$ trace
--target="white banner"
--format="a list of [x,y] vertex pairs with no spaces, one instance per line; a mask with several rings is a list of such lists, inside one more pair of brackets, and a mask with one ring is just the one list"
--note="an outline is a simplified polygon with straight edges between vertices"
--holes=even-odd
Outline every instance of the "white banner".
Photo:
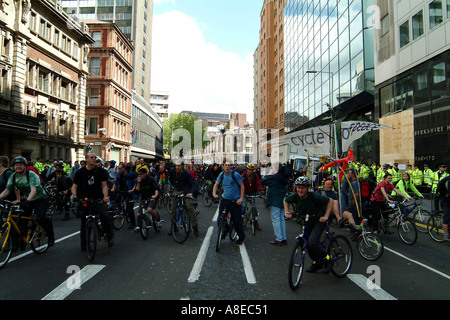
[[369,132],[382,129],[392,129],[392,128],[382,125],[376,123],[359,121],[351,121],[347,122],[342,122],[341,125],[342,149],[344,153],[348,151],[351,144],[356,140],[360,138]]
[[284,144],[288,144],[290,147],[290,149],[294,148],[298,149],[300,153],[304,153],[306,149],[313,156],[321,156],[326,155],[327,157],[330,153],[330,125],[318,127],[303,130],[288,134],[280,138],[280,142]]

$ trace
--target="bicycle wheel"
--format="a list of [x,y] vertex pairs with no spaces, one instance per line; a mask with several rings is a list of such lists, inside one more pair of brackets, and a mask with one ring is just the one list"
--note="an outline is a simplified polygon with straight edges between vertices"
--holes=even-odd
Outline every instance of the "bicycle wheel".
[[445,242],[445,238],[443,230],[443,217],[442,215],[439,215],[435,216],[431,216],[428,221],[427,224],[427,229],[428,233],[433,240],[439,243],[441,243]]
[[331,271],[336,277],[341,278],[345,277],[351,269],[353,257],[352,250],[350,243],[347,238],[341,235],[336,235],[331,240],[327,248],[327,252],[332,262],[332,267]]
[[422,233],[426,233],[428,232],[427,227],[427,223],[431,215],[431,214],[428,210],[420,209],[414,213],[413,220],[414,221],[416,225],[417,231]]
[[143,239],[146,240],[148,239],[149,229],[150,227],[151,229],[151,222],[148,216],[144,212],[144,215],[143,213],[139,222],[140,233]]
[[226,232],[225,225],[225,219],[222,217],[220,217],[218,224],[218,232],[216,244],[216,252],[220,251],[219,250],[220,244],[222,240],[226,237],[225,230]]
[[9,223],[2,225],[0,232],[0,269],[2,269],[8,262],[11,256],[12,252],[12,241],[10,235],[10,227]]
[[175,241],[180,244],[185,242],[189,235],[191,226],[190,220],[188,216],[182,211],[176,214],[176,216],[175,221],[172,221],[172,235]]
[[97,246],[97,229],[95,223],[95,221],[87,221],[86,224],[86,250],[88,259],[91,263],[94,260],[96,252]]
[[291,255],[289,263],[288,275],[288,279],[289,285],[292,290],[296,290],[299,286],[302,278],[304,267],[305,262],[306,250],[304,243],[301,241],[297,240]]
[[377,235],[370,233],[364,235],[360,235],[357,240],[357,248],[360,255],[365,259],[370,261],[374,261],[378,259],[382,256],[384,249],[383,244],[381,240]]
[[254,206],[251,210],[251,218],[252,234],[255,235],[256,235],[256,226],[255,228],[256,220],[256,209]]
[[119,230],[123,227],[125,220],[125,208],[122,206],[118,206],[114,211],[112,217],[113,222],[113,226],[115,230]]
[[[159,222],[155,220],[156,219],[152,217],[152,221],[153,227],[156,233],[159,233],[161,231],[162,225],[161,226],[162,220],[159,221]],[[159,216],[159,213],[158,214]],[[160,219],[160,216],[159,217]]]
[[204,194],[203,192],[202,199],[203,203],[206,207],[210,207],[212,205],[213,201],[213,200],[208,193],[209,192],[205,192]]
[[48,249],[48,237],[46,233],[42,227],[38,224],[36,222],[34,225],[34,229],[30,242],[29,241],[32,251],[36,254],[40,254],[45,253]]
[[400,221],[397,226],[398,235],[405,244],[412,245],[417,241],[417,231],[415,223],[410,219],[408,218],[401,218]]

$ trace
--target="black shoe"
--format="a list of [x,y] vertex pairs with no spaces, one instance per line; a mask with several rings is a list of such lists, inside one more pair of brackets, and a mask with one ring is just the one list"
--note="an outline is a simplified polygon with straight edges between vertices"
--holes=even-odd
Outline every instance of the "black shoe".
[[234,243],[235,247],[236,245],[237,247],[242,245],[244,241],[239,239],[235,241]]

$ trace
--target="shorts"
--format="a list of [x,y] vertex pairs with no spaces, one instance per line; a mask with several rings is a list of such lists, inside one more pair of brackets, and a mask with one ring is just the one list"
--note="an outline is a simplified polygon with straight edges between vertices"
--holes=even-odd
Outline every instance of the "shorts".
[[156,199],[150,199],[146,201],[146,206],[147,210],[149,208],[154,210],[156,207],[156,203],[157,205],[158,198]]

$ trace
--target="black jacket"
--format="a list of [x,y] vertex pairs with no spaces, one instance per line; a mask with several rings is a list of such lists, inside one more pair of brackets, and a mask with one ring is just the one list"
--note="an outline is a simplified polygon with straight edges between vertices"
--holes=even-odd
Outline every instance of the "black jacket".
[[170,184],[173,186],[176,191],[182,191],[186,194],[190,193],[194,194],[196,189],[196,183],[192,175],[185,169],[182,170],[180,174],[177,174],[176,168],[174,168],[170,171],[169,178]]

